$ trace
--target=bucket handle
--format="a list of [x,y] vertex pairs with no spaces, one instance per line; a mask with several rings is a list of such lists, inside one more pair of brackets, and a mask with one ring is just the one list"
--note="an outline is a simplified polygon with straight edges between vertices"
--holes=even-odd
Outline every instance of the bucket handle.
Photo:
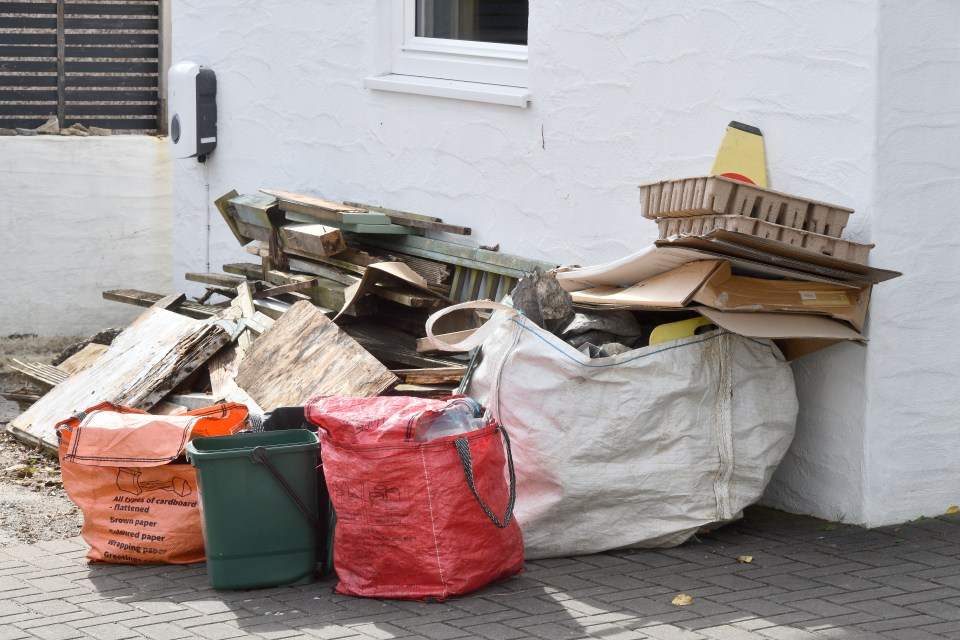
[[502,435],[505,445],[509,474],[509,499],[505,514],[501,522],[479,495],[475,485],[469,440],[465,437],[455,439],[453,443],[458,452],[468,486],[483,510],[496,527],[503,529],[508,526],[512,518],[516,494],[516,479],[509,437],[501,424],[497,429]]
[[323,535],[323,529],[318,519],[310,510],[286,479],[281,475],[279,471],[270,459],[270,455],[266,448],[262,446],[258,446],[253,449],[251,455],[254,461],[263,465],[299,510],[305,517],[319,534]]

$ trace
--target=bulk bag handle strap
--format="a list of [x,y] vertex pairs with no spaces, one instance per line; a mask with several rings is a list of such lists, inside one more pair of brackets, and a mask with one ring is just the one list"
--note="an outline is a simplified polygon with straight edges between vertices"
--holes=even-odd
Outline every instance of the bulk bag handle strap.
[[262,446],[258,446],[253,449],[251,455],[254,462],[261,463],[273,477],[277,483],[287,495],[298,509],[310,523],[319,534],[323,535],[323,529],[318,519],[307,506],[286,479],[282,475],[270,459],[270,456],[266,448]]
[[507,528],[512,518],[516,494],[516,479],[509,438],[501,424],[497,429],[502,435],[505,445],[509,474],[509,499],[502,522],[485,503],[478,493],[475,485],[469,440],[465,437],[455,439],[453,443],[458,452],[468,486],[481,507],[494,525],[501,529]]

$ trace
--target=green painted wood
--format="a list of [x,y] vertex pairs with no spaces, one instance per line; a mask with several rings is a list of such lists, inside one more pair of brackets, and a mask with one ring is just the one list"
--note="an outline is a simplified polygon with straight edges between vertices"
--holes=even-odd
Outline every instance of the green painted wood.
[[520,277],[533,271],[534,267],[538,266],[545,270],[554,268],[559,265],[508,254],[490,251],[478,248],[425,237],[406,236],[395,239],[380,239],[366,242],[375,246],[438,260],[516,277]]

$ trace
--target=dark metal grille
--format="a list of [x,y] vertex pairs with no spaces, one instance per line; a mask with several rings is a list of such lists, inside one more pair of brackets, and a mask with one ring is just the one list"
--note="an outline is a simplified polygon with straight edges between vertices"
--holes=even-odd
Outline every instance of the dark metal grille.
[[62,128],[76,123],[127,132],[154,133],[158,130],[159,34],[159,0],[24,0],[17,2],[0,2],[0,128],[34,128],[57,116]]

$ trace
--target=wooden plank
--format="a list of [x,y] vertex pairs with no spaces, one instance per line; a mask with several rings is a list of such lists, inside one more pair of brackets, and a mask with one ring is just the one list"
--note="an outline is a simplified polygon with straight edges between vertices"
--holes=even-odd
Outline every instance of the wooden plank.
[[294,209],[286,208],[294,205],[303,210],[330,213],[367,213],[367,209],[346,205],[325,200],[312,196],[279,190],[261,189],[261,192],[274,197],[278,200],[281,209],[289,211]]
[[235,380],[237,369],[242,358],[238,347],[231,343],[213,356],[208,363],[212,394],[215,399],[220,399],[239,388]]
[[263,298],[276,296],[284,293],[299,292],[310,289],[318,285],[319,281],[317,278],[310,279],[269,288],[258,291],[253,294],[253,299],[255,300]]
[[[301,292],[308,296],[313,303],[327,310],[338,310],[342,308],[346,299],[345,291],[346,285],[327,278],[321,277],[312,278],[305,275],[274,270],[267,273],[267,281],[275,285],[283,285],[302,282],[306,280],[316,280],[318,284],[311,288]],[[369,304],[356,310],[357,314],[364,315],[371,312],[375,308]]]
[[28,363],[15,359],[11,359],[8,366],[33,382],[39,385],[45,390],[49,390],[56,386],[68,378],[69,374],[55,367],[41,363]]
[[[160,294],[130,289],[104,291],[102,295],[103,299],[149,308],[164,297]],[[186,301],[176,307],[176,313],[198,319],[204,319],[217,315],[222,309],[218,307]]]
[[107,345],[95,343],[89,343],[80,350],[56,366],[69,374],[75,373],[89,367],[108,349]]
[[247,279],[233,275],[214,273],[185,273],[185,279],[189,281],[234,289]]
[[363,229],[362,233],[399,234],[410,234],[417,233],[422,234],[422,230],[404,227],[391,223],[388,217],[384,216],[376,218],[382,214],[359,214],[353,213],[333,214],[326,212],[316,212],[306,213],[282,209],[286,220],[296,223],[319,224],[336,227],[348,231],[352,231],[357,228]]
[[423,385],[402,383],[387,391],[382,395],[401,396],[405,396],[435,399],[444,399],[449,397],[455,395],[458,385]]
[[256,194],[242,194],[229,199],[229,204],[233,206],[233,212],[237,219],[253,225],[269,228],[272,226],[270,216],[271,212],[277,210],[277,202],[275,198]]
[[280,235],[282,247],[285,251],[293,251],[298,255],[327,257],[340,253],[347,248],[341,231],[334,227],[317,224],[291,224],[280,228]]
[[452,367],[415,369],[392,369],[391,372],[399,378],[403,383],[410,384],[427,384],[425,385],[448,383],[459,383],[463,377],[467,370],[467,366],[456,366]]
[[260,264],[246,263],[231,263],[222,265],[222,269],[228,274],[239,275],[251,280],[260,280],[262,277],[262,268]]
[[291,271],[299,271],[323,277],[348,286],[359,282],[360,278],[352,273],[347,272],[332,265],[322,264],[305,259],[289,258],[289,264]]
[[255,239],[246,235],[241,232],[236,223],[236,215],[234,207],[229,201],[239,196],[239,194],[235,189],[216,199],[214,203],[221,215],[240,245],[246,245]]
[[238,369],[237,382],[263,409],[270,410],[277,407],[302,405],[311,397],[319,395],[340,395],[360,397],[376,396],[395,384],[398,380],[372,356],[309,302],[299,302],[291,307],[279,320],[254,343],[244,357]]
[[215,324],[202,322],[162,309],[149,309],[117,337],[107,351],[88,368],[78,372],[54,388],[30,408],[11,422],[8,428],[15,437],[23,441],[40,444],[51,449],[57,448],[54,424],[97,403],[107,401],[147,411],[230,340],[227,331]]
[[511,277],[520,278],[529,273],[538,265],[545,270],[553,269],[558,265],[511,255],[419,236],[400,236],[387,239],[368,235],[357,239],[363,243],[390,250],[428,258],[451,264],[497,273]]
[[394,224],[461,235],[471,235],[471,228],[457,225],[447,224],[439,218],[421,215],[380,207],[349,202],[344,204],[386,214]]

